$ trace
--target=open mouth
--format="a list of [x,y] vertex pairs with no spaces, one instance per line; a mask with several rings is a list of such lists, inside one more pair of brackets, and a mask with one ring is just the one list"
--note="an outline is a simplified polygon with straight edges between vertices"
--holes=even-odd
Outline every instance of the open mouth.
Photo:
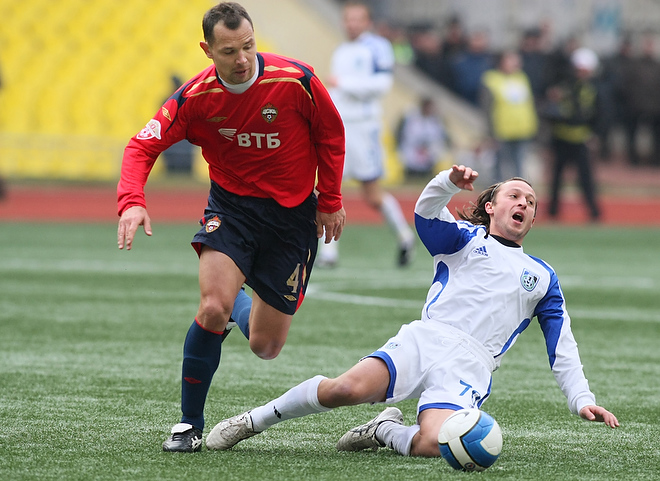
[[524,220],[524,216],[520,213],[514,213],[512,217],[515,221],[519,222],[523,222]]

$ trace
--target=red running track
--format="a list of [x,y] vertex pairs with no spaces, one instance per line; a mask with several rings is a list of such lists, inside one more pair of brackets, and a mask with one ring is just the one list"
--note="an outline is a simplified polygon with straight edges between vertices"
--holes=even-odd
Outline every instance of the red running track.
[[[92,187],[70,186],[65,187],[43,186],[10,186],[5,198],[0,201],[0,221],[37,222],[113,222],[117,221],[115,189],[107,186]],[[147,191],[147,198],[149,214],[154,222],[184,223],[189,222],[196,223],[203,213],[208,192],[205,186],[175,189],[152,188]],[[601,223],[605,225],[630,226],[650,225],[660,227],[660,198],[652,197],[629,198],[625,197],[601,197],[603,214]],[[343,196],[349,223],[368,224],[383,223],[382,218],[362,201],[358,192],[347,191]],[[587,212],[580,198],[563,200],[560,219],[552,222],[564,224],[583,224],[588,222]],[[412,222],[414,205],[417,193],[408,191],[394,193],[399,200],[408,220]],[[463,193],[454,198],[449,206],[452,211],[465,205],[476,198],[475,194]],[[538,224],[550,222],[544,211],[544,199],[540,199],[537,220]]]

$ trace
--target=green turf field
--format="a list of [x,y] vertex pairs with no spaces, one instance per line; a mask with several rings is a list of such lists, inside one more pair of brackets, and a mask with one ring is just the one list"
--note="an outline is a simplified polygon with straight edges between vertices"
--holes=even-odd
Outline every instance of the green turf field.
[[[503,454],[494,466],[480,475],[455,472],[441,459],[404,458],[386,449],[377,452],[337,453],[335,443],[346,430],[375,416],[384,406],[355,406],[284,423],[225,452],[204,451],[192,455],[163,453],[160,444],[179,418],[180,370],[183,339],[197,309],[197,257],[187,244],[197,226],[155,226],[152,239],[140,234],[131,252],[117,251],[114,225],[1,224],[0,228],[0,480],[74,480],[214,480],[419,480],[467,478],[521,480],[660,480],[660,257],[658,250],[660,230],[536,227],[527,238],[525,250],[553,264],[562,282],[587,375],[600,403],[617,414],[622,426],[615,431],[570,415],[565,401],[550,372],[539,326],[534,322],[503,361],[502,368],[496,372],[492,397],[483,407],[501,424],[504,436]],[[307,300],[295,318],[286,347],[275,361],[262,361],[252,354],[238,329],[228,337],[206,408],[207,431],[219,420],[274,398],[293,385],[316,374],[335,376],[384,343],[402,324],[417,318],[432,274],[430,257],[420,249],[413,267],[403,270],[394,268],[394,244],[387,228],[350,226],[343,237],[341,265],[336,270],[314,271]],[[415,401],[399,403],[408,424],[414,420]]]

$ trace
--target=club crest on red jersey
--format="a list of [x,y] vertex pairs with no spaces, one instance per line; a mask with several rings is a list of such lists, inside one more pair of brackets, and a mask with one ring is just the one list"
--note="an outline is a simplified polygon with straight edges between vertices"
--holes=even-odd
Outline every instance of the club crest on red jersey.
[[211,219],[206,222],[205,226],[205,230],[208,234],[209,233],[213,232],[219,228],[221,224],[221,221],[217,215]]
[[263,107],[261,112],[263,117],[268,123],[272,123],[276,118],[278,114],[278,108],[274,107],[270,102]]
[[155,119],[151,119],[143,129],[137,134],[137,138],[141,140],[147,140],[153,138],[161,139],[161,123]]

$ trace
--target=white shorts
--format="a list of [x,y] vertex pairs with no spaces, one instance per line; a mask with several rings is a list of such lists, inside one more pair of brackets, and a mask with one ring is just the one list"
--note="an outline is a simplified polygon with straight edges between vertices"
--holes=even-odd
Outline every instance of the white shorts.
[[383,148],[381,142],[381,127],[379,121],[363,121],[357,122],[345,121],[345,150],[344,179],[353,179],[364,182],[378,179],[382,177],[384,172],[383,168],[384,162]]
[[479,408],[491,393],[492,373],[497,367],[491,354],[476,340],[467,334],[448,325],[435,322],[415,321],[407,325],[403,325],[397,335],[391,338],[384,346],[367,357],[375,357],[384,361],[390,373],[390,383],[387,394],[386,403],[394,403],[407,399],[419,398],[418,413],[426,409],[435,408],[452,409]]

